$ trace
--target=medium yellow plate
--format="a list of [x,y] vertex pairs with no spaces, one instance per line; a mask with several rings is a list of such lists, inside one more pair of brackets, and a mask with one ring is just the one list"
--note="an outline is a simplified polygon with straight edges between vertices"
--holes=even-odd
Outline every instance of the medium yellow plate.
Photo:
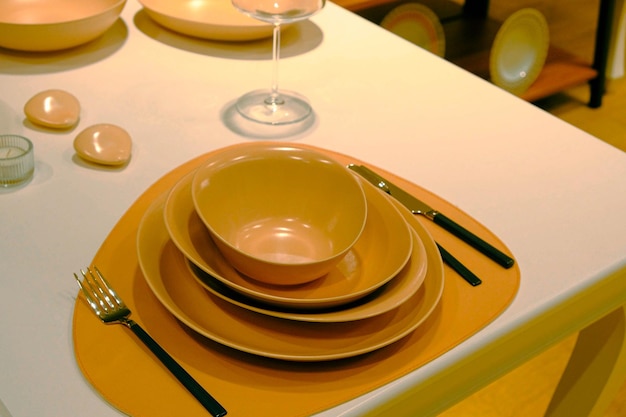
[[380,25],[384,28],[409,41],[441,57],[445,56],[445,36],[443,28],[437,15],[428,7],[415,3],[405,3],[391,10],[383,19]]
[[147,14],[159,24],[169,29],[182,34],[205,39],[227,41],[246,41],[266,38],[272,35],[272,26],[268,24],[244,15],[235,9],[230,0],[139,0]]
[[[412,237],[409,227],[397,208],[377,189],[364,181],[362,182],[368,205],[367,222],[359,240],[340,263],[327,275],[312,282],[296,286],[274,286],[253,280],[240,273],[225,260],[211,239],[207,230],[195,210],[191,191],[194,171],[186,176],[172,188],[165,204],[165,223],[172,240],[185,255],[189,259],[202,270],[234,290],[263,303],[295,309],[317,309],[333,307],[354,301],[369,294],[388,282],[403,269],[412,253]],[[412,263],[424,263],[425,259],[423,252],[412,257]]]
[[425,278],[427,265],[424,245],[416,231],[412,230],[413,240],[413,256],[420,261],[414,262],[410,259],[399,274],[394,277],[391,281],[372,293],[350,304],[340,306],[335,309],[310,311],[277,309],[265,306],[261,303],[246,297],[224,285],[194,265],[189,263],[190,268],[195,279],[205,288],[217,296],[240,307],[266,315],[285,319],[309,322],[343,322],[361,320],[385,313],[397,307],[409,299],[421,286]]
[[521,95],[536,81],[545,63],[549,47],[549,29],[545,18],[537,9],[526,8],[518,11],[507,18],[496,34],[490,54],[490,73],[491,81],[496,85],[516,95]]
[[187,268],[185,258],[171,241],[164,224],[163,211],[166,195],[162,195],[153,202],[140,223],[137,236],[139,265],[149,286],[161,303],[179,320],[198,333],[221,344],[242,351],[261,356],[293,361],[325,361],[355,356],[379,349],[401,339],[417,328],[433,311],[441,298],[444,284],[443,265],[434,242],[428,233],[420,236],[426,249],[428,269],[424,282],[418,291],[401,306],[384,314],[358,321],[339,323],[311,323],[281,319],[257,313],[241,308],[221,299],[207,291],[194,279]]

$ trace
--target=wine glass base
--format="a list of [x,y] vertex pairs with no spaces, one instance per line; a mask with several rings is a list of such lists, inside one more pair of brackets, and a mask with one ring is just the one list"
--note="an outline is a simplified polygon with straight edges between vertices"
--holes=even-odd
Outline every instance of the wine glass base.
[[273,97],[271,90],[255,90],[240,97],[236,104],[236,108],[239,114],[249,120],[264,124],[277,125],[282,125],[294,123],[302,121],[311,115],[312,110],[306,98],[294,92],[281,90],[279,94]]

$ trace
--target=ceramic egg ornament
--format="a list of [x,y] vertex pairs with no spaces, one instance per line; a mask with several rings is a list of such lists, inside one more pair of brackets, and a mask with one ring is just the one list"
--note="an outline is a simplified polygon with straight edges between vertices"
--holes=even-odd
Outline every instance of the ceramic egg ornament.
[[80,104],[77,98],[69,92],[58,89],[50,89],[39,93],[28,100],[24,107],[24,112],[28,120],[32,123],[46,127],[57,129],[67,129],[76,125],[80,116]]
[[118,126],[111,124],[102,123],[91,126],[80,132],[76,137],[73,144],[75,150],[78,155],[85,160],[98,164],[105,165],[118,166],[127,163],[131,156],[132,144],[131,138],[127,131]]

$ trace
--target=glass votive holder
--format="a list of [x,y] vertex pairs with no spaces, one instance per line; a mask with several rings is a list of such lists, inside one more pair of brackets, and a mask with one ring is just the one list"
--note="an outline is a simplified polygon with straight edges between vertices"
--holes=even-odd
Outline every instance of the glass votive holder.
[[34,170],[34,151],[32,142],[27,138],[17,135],[5,134],[7,135],[0,135],[0,187],[8,188],[19,185],[27,181],[33,176]]

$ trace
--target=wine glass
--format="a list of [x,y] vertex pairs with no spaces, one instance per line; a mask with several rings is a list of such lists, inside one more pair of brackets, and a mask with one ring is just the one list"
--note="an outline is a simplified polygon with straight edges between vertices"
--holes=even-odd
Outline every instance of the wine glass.
[[325,0],[232,0],[233,6],[242,13],[256,19],[273,24],[273,71],[271,88],[252,91],[239,98],[236,104],[237,111],[247,119],[265,124],[280,125],[298,122],[307,118],[311,112],[311,107],[306,98],[293,91],[279,90],[278,85],[278,66],[280,55],[280,44],[281,24],[290,23],[309,18],[324,7]]

